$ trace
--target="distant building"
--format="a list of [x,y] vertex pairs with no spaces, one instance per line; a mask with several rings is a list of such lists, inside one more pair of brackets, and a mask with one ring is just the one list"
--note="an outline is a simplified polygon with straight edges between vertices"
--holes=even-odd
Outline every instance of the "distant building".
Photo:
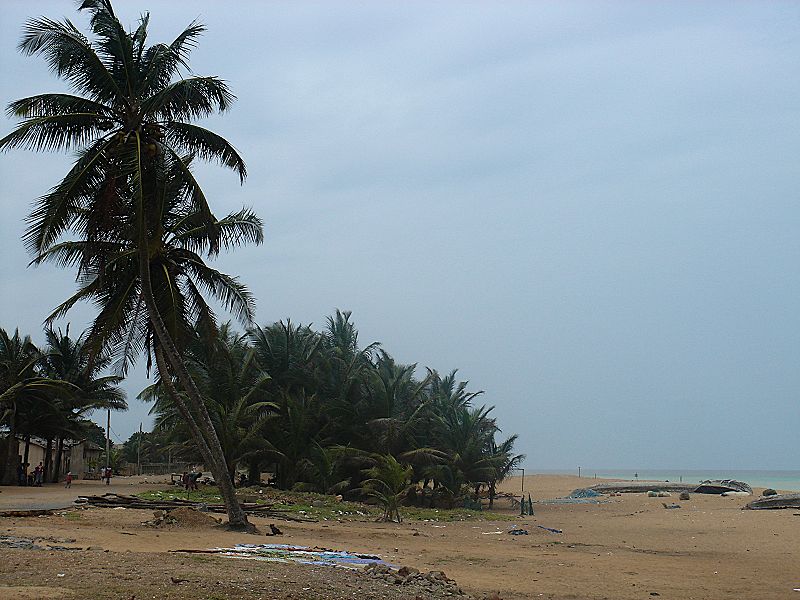
[[[103,448],[90,440],[64,440],[60,466],[58,470],[61,480],[69,470],[75,479],[87,479],[99,477],[98,467]],[[6,433],[5,437],[0,437],[0,482],[7,483],[17,483],[17,468],[24,461],[26,442],[22,436],[18,435],[15,440],[10,439]],[[27,472],[31,474],[39,463],[48,464],[52,474],[57,454],[57,450],[53,442],[50,452],[50,459],[46,461],[47,449],[47,440],[32,436],[28,442]],[[17,453],[9,445],[15,443],[17,447]]]
[[104,450],[101,446],[89,440],[82,440],[78,442],[71,442],[71,444],[65,471],[72,471],[73,477],[81,479],[94,479],[99,478],[100,457]]

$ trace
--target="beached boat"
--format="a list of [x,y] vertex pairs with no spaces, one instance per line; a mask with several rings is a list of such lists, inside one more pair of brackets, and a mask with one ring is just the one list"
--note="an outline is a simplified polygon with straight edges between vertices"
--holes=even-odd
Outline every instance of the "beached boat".
[[752,487],[744,482],[726,479],[727,480],[709,480],[703,481],[699,484],[691,483],[660,481],[633,481],[607,482],[594,485],[590,489],[603,494],[618,493],[644,493],[650,491],[662,491],[679,493],[683,492],[707,494],[721,494],[727,492],[741,492],[752,494]]
[[758,510],[765,509],[785,509],[787,508],[796,509],[800,508],[800,493],[785,494],[768,496],[761,497],[752,501],[745,506],[744,509]]
[[752,487],[747,483],[735,480],[726,479],[722,480],[706,480],[701,482],[695,489],[695,493],[712,494],[721,494],[727,492],[743,492],[749,494],[753,493]]
[[609,482],[597,484],[589,488],[602,494],[619,493],[644,493],[648,491],[664,491],[680,493],[685,491],[690,492],[694,491],[698,484],[696,484],[656,481],[623,481],[619,482]]

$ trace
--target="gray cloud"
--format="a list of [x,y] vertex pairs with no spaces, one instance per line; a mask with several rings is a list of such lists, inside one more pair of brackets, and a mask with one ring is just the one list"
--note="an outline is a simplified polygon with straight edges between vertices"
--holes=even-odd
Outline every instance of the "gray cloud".
[[[169,39],[198,15],[210,28],[193,58],[194,69],[229,79],[240,99],[231,112],[208,122],[240,148],[252,173],[242,188],[231,174],[212,166],[198,173],[219,213],[252,204],[267,222],[267,244],[220,258],[220,267],[242,276],[258,297],[260,323],[284,318],[321,324],[334,307],[353,309],[364,343],[379,339],[398,359],[447,371],[455,367],[495,404],[502,428],[519,434],[530,467],[566,466],[788,468],[797,422],[800,241],[796,185],[799,7],[792,3],[267,3],[153,2],[151,39]],[[73,288],[70,274],[47,268],[29,269],[19,238],[30,202],[65,173],[68,157],[12,152],[1,159],[2,190],[0,323],[37,334],[43,317]],[[74,17],[71,2],[4,5],[0,57],[3,101],[60,87],[40,60],[21,57],[14,50],[24,18],[36,14]],[[130,413],[115,418],[122,438],[137,428],[148,409],[136,403]],[[119,13],[131,24],[141,7],[118,1]],[[146,383],[140,368],[127,385],[132,396]],[[89,319],[92,307],[83,307],[70,319],[76,323]]]

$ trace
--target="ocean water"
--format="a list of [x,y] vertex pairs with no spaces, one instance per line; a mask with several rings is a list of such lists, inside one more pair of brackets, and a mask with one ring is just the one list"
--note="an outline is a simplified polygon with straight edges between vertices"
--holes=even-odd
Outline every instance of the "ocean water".
[[[622,480],[646,480],[697,483],[703,480],[712,479],[732,479],[745,482],[754,487],[772,488],[785,491],[800,491],[800,470],[682,470],[678,469],[664,470],[643,470],[599,469],[581,468],[581,477],[588,479],[598,478]],[[577,475],[577,470],[571,473]]]

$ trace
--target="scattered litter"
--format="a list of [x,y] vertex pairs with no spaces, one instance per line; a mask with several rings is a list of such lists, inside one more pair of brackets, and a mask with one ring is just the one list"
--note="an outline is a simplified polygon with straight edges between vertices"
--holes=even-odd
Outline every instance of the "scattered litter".
[[563,531],[559,529],[551,528],[540,525],[537,525],[538,528],[548,531],[552,533],[561,534],[563,533]]
[[510,529],[508,533],[512,535],[529,535],[528,531],[524,529]]
[[482,532],[482,535],[491,535],[502,534],[502,532],[500,531],[493,531],[491,532]]
[[[70,547],[60,545],[64,543],[74,543],[76,539],[62,539],[50,537],[43,537],[25,538],[12,536],[0,535],[0,548],[22,549],[29,550],[50,550],[54,551],[69,550],[80,550],[80,548]],[[59,545],[51,545],[53,544],[44,545],[37,543],[43,541],[54,542]]]
[[668,504],[666,503],[662,503],[663,507],[666,509],[680,509],[681,507],[679,504],[675,503]]
[[65,577],[65,574],[63,573],[58,573],[57,576],[58,577],[60,578]]
[[126,508],[124,507],[117,507],[113,508],[113,510],[126,510]]
[[377,555],[354,553],[343,551],[338,551],[322,548],[312,548],[303,546],[276,544],[238,544],[231,548],[215,548],[207,550],[174,550],[170,552],[217,554],[234,558],[279,562],[294,562],[302,564],[349,568],[354,569],[373,563],[384,565],[391,568],[396,568],[395,566],[385,562]]

